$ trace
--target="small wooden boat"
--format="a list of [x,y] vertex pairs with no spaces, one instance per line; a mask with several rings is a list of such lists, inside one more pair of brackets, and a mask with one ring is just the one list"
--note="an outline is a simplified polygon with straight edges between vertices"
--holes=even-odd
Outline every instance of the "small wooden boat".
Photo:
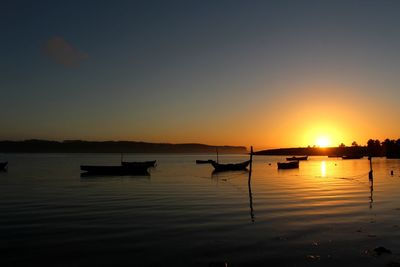
[[0,162],[0,171],[5,171],[7,167],[8,163],[9,162]]
[[292,161],[288,162],[279,162],[277,163],[278,167],[278,169],[292,169],[299,168],[299,161]]
[[147,165],[130,165],[110,166],[106,166],[86,165],[82,165],[81,164],[80,169],[88,174],[99,175],[144,175],[148,174],[148,170],[149,166]]
[[350,155],[346,156],[347,155],[343,156],[342,157],[343,160],[354,159],[360,159],[364,157],[360,155]]
[[227,164],[221,164],[214,161],[211,162],[212,166],[214,167],[215,171],[230,171],[241,170],[245,170],[250,163],[250,159],[249,161],[241,162],[242,163],[237,163],[231,164],[233,163]]
[[211,163],[216,161],[210,159],[208,160],[196,160],[196,164],[213,164]]
[[288,161],[297,161],[304,160],[308,160],[308,156],[303,156],[299,157],[293,156],[294,157],[289,157],[285,159]]
[[156,160],[152,161],[148,161],[138,162],[131,162],[121,161],[121,165],[124,166],[135,166],[144,165],[150,167],[155,167],[156,163]]

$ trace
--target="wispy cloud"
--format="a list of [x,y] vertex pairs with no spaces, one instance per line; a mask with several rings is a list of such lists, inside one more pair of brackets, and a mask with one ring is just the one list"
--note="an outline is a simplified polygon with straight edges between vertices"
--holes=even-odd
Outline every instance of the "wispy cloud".
[[52,37],[46,41],[43,47],[43,52],[53,61],[66,67],[78,67],[81,61],[88,58],[88,54],[85,53],[74,47],[63,38],[61,37]]

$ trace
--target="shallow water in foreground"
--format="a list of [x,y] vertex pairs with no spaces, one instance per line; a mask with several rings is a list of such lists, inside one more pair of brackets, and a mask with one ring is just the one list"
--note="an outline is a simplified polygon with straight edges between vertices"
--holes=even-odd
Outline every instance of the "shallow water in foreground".
[[[0,154],[0,161],[9,160],[9,171],[0,175],[0,266],[220,266],[225,262],[230,266],[264,266],[268,264],[284,266],[330,266],[345,265],[384,266],[400,262],[400,160],[373,159],[373,184],[368,180],[369,164],[368,159],[354,160],[345,160],[323,157],[312,157],[307,161],[301,162],[298,170],[277,170],[276,163],[285,157],[255,156],[250,186],[248,182],[249,172],[227,172],[213,175],[211,165],[195,165],[195,159],[213,159],[214,155],[197,155],[135,154],[125,155],[125,160],[146,160],[157,159],[159,165],[151,170],[150,177],[96,177],[80,178],[79,164],[118,164],[120,157],[114,154]],[[237,155],[220,156],[220,162],[238,162],[246,160],[249,156]],[[372,250],[380,245],[390,250],[393,254],[376,255]]]

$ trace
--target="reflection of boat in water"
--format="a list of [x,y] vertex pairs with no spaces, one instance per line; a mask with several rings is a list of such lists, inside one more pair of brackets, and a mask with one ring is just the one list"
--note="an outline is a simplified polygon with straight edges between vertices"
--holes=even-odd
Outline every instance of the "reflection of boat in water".
[[133,162],[121,161],[121,165],[124,166],[139,166],[141,165],[150,167],[154,167],[156,164],[156,160],[151,161],[137,162]]
[[7,167],[8,163],[9,162],[0,162],[0,171],[5,171]]
[[144,175],[148,174],[148,170],[149,166],[144,164],[132,165],[134,164],[130,165],[111,166],[97,165],[99,166],[93,165],[81,165],[80,167],[81,171],[83,171],[87,173],[85,174],[102,175]]
[[[247,169],[237,170],[223,170],[216,171],[218,170],[213,170],[211,173],[211,178],[220,178],[224,179],[225,178],[230,176],[228,175],[234,174],[238,176],[236,177],[241,177],[243,174],[243,177],[247,177],[250,171],[246,168]],[[233,173],[230,173],[231,172]]]
[[278,169],[292,169],[299,168],[299,161],[293,161],[289,162],[279,162],[277,163],[278,167]]
[[285,159],[288,161],[294,161],[307,160],[308,158],[308,156],[303,156],[299,157],[293,156],[294,157],[289,157]]
[[236,163],[222,164],[212,161],[214,162],[211,162],[212,165],[217,172],[224,171],[230,171],[241,170],[245,170],[250,163],[250,159],[249,161],[242,162],[240,163]]
[[210,159],[208,160],[196,160],[196,164],[210,164],[216,161]]
[[360,159],[364,157],[360,155],[345,155],[343,156],[342,157],[343,160],[354,159]]

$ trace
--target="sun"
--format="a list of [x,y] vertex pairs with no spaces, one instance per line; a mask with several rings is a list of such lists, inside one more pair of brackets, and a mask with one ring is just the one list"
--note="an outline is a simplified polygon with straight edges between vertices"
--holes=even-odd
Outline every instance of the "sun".
[[327,147],[329,146],[331,142],[330,142],[329,138],[325,137],[319,137],[316,141],[317,146],[320,147]]

